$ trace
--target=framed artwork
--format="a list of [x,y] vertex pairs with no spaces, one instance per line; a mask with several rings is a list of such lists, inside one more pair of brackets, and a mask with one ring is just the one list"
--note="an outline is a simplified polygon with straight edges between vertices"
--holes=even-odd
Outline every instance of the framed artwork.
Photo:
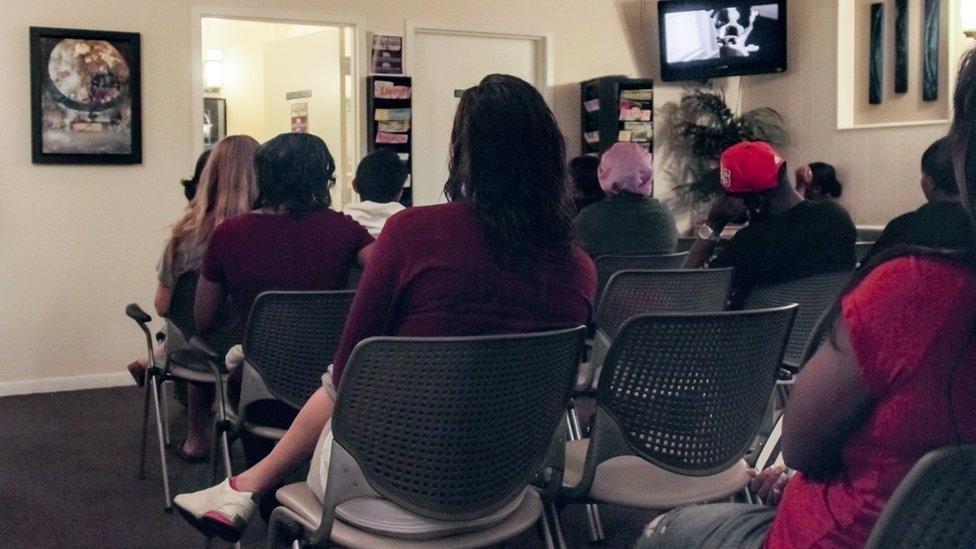
[[204,98],[203,117],[203,137],[205,150],[209,150],[219,141],[225,137],[227,133],[226,110],[226,100],[222,98]]
[[32,133],[32,161],[39,164],[137,164],[142,163],[140,34],[133,33],[30,27]]

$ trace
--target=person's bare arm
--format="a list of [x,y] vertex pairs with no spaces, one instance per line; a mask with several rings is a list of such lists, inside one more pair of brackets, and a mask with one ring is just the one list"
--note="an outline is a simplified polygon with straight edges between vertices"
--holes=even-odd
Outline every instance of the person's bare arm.
[[[739,199],[725,194],[712,206],[706,222],[715,235],[720,235],[730,220],[743,216],[746,210],[744,203]],[[717,242],[712,240],[705,240],[698,238],[691,249],[684,265],[686,269],[702,268],[712,255]]]
[[207,280],[204,276],[200,276],[197,286],[194,307],[194,316],[197,328],[201,332],[206,332],[214,327],[218,310],[222,301],[223,301],[225,292],[223,286],[217,283]]
[[158,283],[154,301],[154,307],[158,315],[162,317],[168,316],[173,292],[173,288],[162,283]]
[[782,448],[785,461],[790,468],[816,476],[829,472],[839,463],[840,449],[851,433],[862,425],[872,405],[872,400],[860,376],[857,359],[845,324],[840,320],[837,325],[833,341],[827,341],[807,364],[797,378],[785,412],[782,437]]
[[375,242],[373,242],[359,250],[357,254],[357,262],[364,270],[367,265],[373,253],[375,246]]

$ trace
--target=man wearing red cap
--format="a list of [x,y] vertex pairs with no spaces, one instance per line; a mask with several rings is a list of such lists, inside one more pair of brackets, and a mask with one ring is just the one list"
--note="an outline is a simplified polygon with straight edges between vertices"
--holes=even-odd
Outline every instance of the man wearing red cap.
[[749,225],[737,232],[710,266],[715,267],[735,267],[732,305],[739,305],[751,288],[758,285],[777,283],[823,273],[851,270],[856,264],[855,252],[856,230],[848,214],[841,207],[829,202],[806,201],[795,191],[788,178],[785,159],[766,142],[742,142],[724,151],[720,161],[720,180],[725,194],[712,208],[705,223],[697,229],[698,240],[689,255],[686,268],[703,267],[711,256],[720,234],[731,220],[748,217]]

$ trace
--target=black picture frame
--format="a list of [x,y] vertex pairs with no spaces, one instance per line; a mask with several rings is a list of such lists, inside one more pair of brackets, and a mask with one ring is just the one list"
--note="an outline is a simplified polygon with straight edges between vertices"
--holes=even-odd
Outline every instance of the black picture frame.
[[923,101],[931,102],[939,100],[939,90],[940,68],[939,64],[941,40],[940,36],[941,14],[941,0],[924,0],[924,20],[923,25],[924,29],[923,44]]
[[[209,150],[219,141],[227,136],[227,114],[226,99],[222,98],[204,97],[204,107],[203,107],[205,131],[203,132],[204,146],[205,150]],[[206,125],[208,121],[210,124],[210,131],[206,132]]]
[[895,93],[900,94],[907,93],[909,89],[909,6],[908,0],[896,0],[895,37]]
[[884,34],[885,6],[882,2],[871,4],[869,78],[869,103],[874,105],[881,104],[883,100],[884,67],[885,47]]
[[[142,163],[141,41],[139,33],[39,27],[30,27],[30,53],[32,162],[36,164],[88,164],[125,165]],[[107,42],[111,48],[99,45],[102,51],[114,56],[108,59],[125,61],[121,68],[128,70],[119,84],[119,72],[112,70],[97,73],[98,81],[89,74],[81,76],[89,80],[88,93],[94,95],[113,89],[119,90],[114,97],[94,106],[68,94],[53,82],[49,68],[54,51],[74,43],[90,48],[93,41]],[[111,66],[104,55],[97,60]]]

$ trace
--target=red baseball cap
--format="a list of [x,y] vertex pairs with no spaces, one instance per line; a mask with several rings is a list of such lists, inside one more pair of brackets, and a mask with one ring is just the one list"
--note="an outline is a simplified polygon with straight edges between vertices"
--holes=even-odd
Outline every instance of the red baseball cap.
[[720,178],[722,186],[727,193],[738,194],[760,193],[777,187],[779,183],[779,172],[785,161],[773,147],[764,142],[750,142],[746,141],[735,145],[729,148],[722,153],[720,161]]

